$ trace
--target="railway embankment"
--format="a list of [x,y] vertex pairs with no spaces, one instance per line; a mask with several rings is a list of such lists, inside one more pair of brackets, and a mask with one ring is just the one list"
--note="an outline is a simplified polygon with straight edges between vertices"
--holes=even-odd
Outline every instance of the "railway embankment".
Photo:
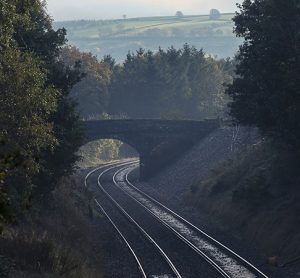
[[300,176],[297,170],[297,163],[292,154],[285,151],[275,151],[271,145],[258,135],[255,130],[244,128],[224,128],[216,131],[208,136],[192,149],[162,172],[154,177],[146,183],[140,183],[141,187],[152,195],[180,213],[243,256],[250,259],[255,265],[260,266],[272,277],[297,277],[300,273],[300,264],[299,260],[300,250],[300,206],[299,202],[300,192],[299,186]]
[[[103,225],[102,219],[94,217],[92,220],[88,205],[91,197],[89,192],[84,189],[81,178],[74,175],[74,176],[64,178],[60,182],[49,198],[42,203],[36,204],[31,213],[27,213],[22,219],[6,228],[0,236],[0,277],[20,278],[21,277],[74,277],[78,278],[95,277],[103,278],[108,276],[107,275],[109,265],[103,260],[104,253],[109,261],[123,251],[115,244],[112,250],[110,239],[114,239],[111,235],[113,230],[108,226]],[[105,237],[107,241],[101,240]]]

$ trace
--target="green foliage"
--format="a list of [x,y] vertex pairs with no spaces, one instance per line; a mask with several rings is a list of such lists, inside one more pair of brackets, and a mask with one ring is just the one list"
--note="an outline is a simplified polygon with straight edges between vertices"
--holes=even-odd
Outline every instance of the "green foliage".
[[296,154],[283,149],[279,151],[272,142],[263,141],[253,145],[249,146],[242,151],[237,153],[231,158],[221,162],[218,166],[214,168],[208,176],[200,181],[195,181],[191,186],[191,194],[197,194],[193,197],[196,202],[196,198],[217,198],[225,194],[233,205],[241,205],[253,208],[258,205],[263,205],[274,198],[279,198],[290,194],[300,178],[298,168],[298,159]]
[[1,1],[0,4],[0,45],[1,49],[11,44],[13,31],[14,31],[13,25],[16,20],[15,16],[14,18],[15,12],[15,7],[13,4],[9,3],[6,1]]
[[1,89],[0,104],[2,108],[0,112],[0,121],[2,129],[0,136],[10,143],[5,146],[19,150],[26,159],[29,160],[27,164],[29,173],[35,173],[39,166],[35,164],[34,157],[42,150],[46,148],[53,149],[57,142],[53,135],[52,130],[53,125],[48,120],[57,107],[57,99],[59,95],[59,91],[50,86],[45,86],[46,80],[46,75],[41,71],[39,62],[31,55],[27,53],[22,54],[19,50],[5,50],[1,52],[0,77],[0,85]]
[[63,175],[70,173],[77,158],[74,154],[80,144],[81,136],[78,117],[74,109],[74,103],[68,98],[70,88],[79,80],[79,72],[77,67],[66,67],[58,58],[61,46],[65,43],[65,29],[53,31],[51,20],[45,11],[44,3],[38,0],[28,1],[15,0],[13,1],[1,1],[0,6],[0,32],[0,103],[1,107],[0,116],[0,182],[0,205],[1,209],[0,216],[2,222],[11,217],[7,213],[13,206],[17,212],[30,206],[33,193],[45,193],[52,188],[55,181]]
[[[255,146],[251,146],[231,158],[220,163],[216,168],[211,171],[210,175],[203,180],[194,182],[191,186],[191,193],[196,195],[192,198],[197,202],[197,198],[203,197],[216,198],[223,195],[227,195],[224,199],[228,198],[232,204],[239,205],[244,205],[252,208],[259,204],[262,205],[266,200],[270,198],[272,190],[271,186],[279,183],[276,181],[274,167],[278,156],[274,154],[274,148],[268,143],[261,143]],[[283,186],[280,183],[278,187]]]
[[108,101],[109,103],[108,87],[111,78],[112,72],[111,68],[112,64],[108,57],[104,58],[108,61],[105,61],[99,62],[96,57],[89,53],[80,52],[77,48],[69,46],[62,49],[60,56],[65,65],[71,66],[77,63],[81,65],[80,71],[83,76],[82,80],[75,85],[72,89],[70,95],[78,104],[77,109],[80,113],[81,117],[86,118],[93,116],[97,116],[107,111]]
[[129,53],[123,65],[115,67],[113,79],[110,89],[111,96],[110,111],[113,114],[124,114],[131,118],[154,118],[177,119],[192,119],[215,118],[223,115],[226,99],[224,91],[223,83],[230,82],[229,68],[232,65],[230,60],[216,60],[211,57],[207,57],[203,51],[191,47],[186,44],[182,49],[177,50],[173,47],[166,50],[160,49],[155,53],[141,49],[134,54]]
[[[46,63],[45,67],[51,68],[55,66],[55,62],[59,52],[60,48],[66,41],[65,37],[66,33],[65,29],[58,29],[56,32],[52,27],[52,20],[47,14],[45,8],[45,2],[37,0],[28,1],[18,0],[14,0],[10,3],[14,3],[17,16],[19,19],[18,25],[14,26],[13,38],[22,51],[32,52],[42,60],[48,63]],[[47,73],[51,75],[52,71]]]
[[15,203],[19,202],[16,196],[23,196],[31,183],[31,178],[35,175],[39,173],[43,166],[40,160],[41,153],[47,149],[52,150],[57,145],[57,141],[53,133],[53,124],[49,121],[51,114],[57,109],[57,99],[59,92],[53,87],[45,85],[46,81],[46,75],[40,70],[40,64],[31,54],[27,53],[22,54],[18,49],[6,49],[1,52],[0,59],[0,86],[1,90],[0,99],[0,104],[2,108],[0,112],[0,125],[1,127],[0,136],[5,143],[0,146],[0,151],[6,164],[4,169],[7,173],[3,184],[5,192],[9,192]]
[[80,168],[86,168],[99,165],[100,164],[106,161],[110,161],[119,159],[120,155],[120,147],[122,146],[122,142],[116,140],[110,139],[107,139],[103,140],[99,140],[91,142],[85,145],[80,148],[78,154],[80,155],[81,159],[77,164]]
[[299,96],[300,84],[300,16],[299,1],[295,0],[288,1],[280,0],[258,0],[252,1],[246,0],[239,6],[240,12],[236,14],[234,21],[236,26],[235,31],[238,37],[243,37],[245,41],[238,54],[237,77],[232,85],[228,88],[227,93],[234,99],[230,105],[231,115],[241,124],[258,126],[263,133],[270,136],[277,141],[299,150],[300,134],[300,100]]
[[94,277],[104,277],[103,259],[101,253],[101,248],[95,249],[92,243],[99,237],[99,233],[92,229],[90,221],[88,217],[88,205],[92,197],[91,192],[87,192],[82,186],[81,181],[74,178],[67,178],[60,182],[58,187],[53,193],[53,199],[51,205],[43,204],[36,212],[31,218],[21,225],[15,226],[5,230],[0,236],[0,277],[81,277],[85,278]]
[[[298,256],[300,250],[299,241],[299,230],[300,226],[299,217],[300,176],[299,169],[299,161],[293,151],[288,152],[285,148],[278,151],[276,146],[265,140],[255,145],[251,145],[224,161],[205,177],[199,178],[191,185],[189,194],[186,198],[186,204],[196,206],[199,215],[207,214],[214,224],[238,233],[245,238],[250,236],[251,242],[256,244],[269,256],[279,255],[283,261],[287,257],[293,258]],[[281,244],[284,239],[286,244]]]
[[76,62],[81,65],[81,71],[85,76],[83,80],[74,87],[70,96],[79,102],[79,108],[85,119],[102,118],[103,113],[108,113],[117,117],[142,118],[185,119],[196,119],[225,117],[228,98],[224,93],[224,85],[232,82],[235,66],[234,61],[227,59],[218,60],[206,55],[204,52],[186,44],[183,48],[178,50],[173,47],[166,50],[160,49],[155,53],[141,49],[135,53],[129,53],[123,64],[116,64],[114,59],[110,56],[106,56],[99,62],[91,53],[82,53],[77,49],[72,47],[64,48],[61,54],[61,60],[70,65]]

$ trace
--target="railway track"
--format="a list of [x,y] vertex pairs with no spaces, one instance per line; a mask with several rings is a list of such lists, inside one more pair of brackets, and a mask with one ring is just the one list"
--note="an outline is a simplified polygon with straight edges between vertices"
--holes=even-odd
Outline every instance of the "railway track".
[[[88,186],[88,180],[93,176],[97,176],[97,186],[101,193],[96,195],[94,200],[101,213],[105,215],[130,251],[139,271],[140,276],[145,277],[209,277],[245,278],[262,277],[267,277],[253,265],[225,246],[220,243],[180,216],[139,189],[130,182],[128,176],[138,166],[138,161],[128,161],[115,163],[99,167],[88,173],[85,179],[85,186]],[[95,187],[95,177],[93,184]]]
[[260,277],[267,278],[267,276],[249,262],[240,256],[232,250],[225,246],[185,219],[150,196],[139,189],[130,182],[128,176],[137,166],[137,164],[133,165],[128,165],[117,171],[113,177],[115,185],[119,187],[122,191],[138,203],[153,216],[158,219],[161,223],[175,234],[179,238],[217,270],[221,276],[229,278],[249,278]]
[[[99,171],[98,180],[98,186],[103,194],[102,196],[97,195],[94,199],[95,204],[114,228],[130,252],[135,261],[136,265],[141,277],[172,277],[181,278],[181,276],[170,259],[162,249],[155,241],[123,208],[102,186],[100,179],[111,170],[128,164],[128,162],[124,163],[118,163],[100,167],[88,173],[85,179],[85,186],[87,187],[90,176]],[[126,277],[130,277],[130,274],[126,274]]]

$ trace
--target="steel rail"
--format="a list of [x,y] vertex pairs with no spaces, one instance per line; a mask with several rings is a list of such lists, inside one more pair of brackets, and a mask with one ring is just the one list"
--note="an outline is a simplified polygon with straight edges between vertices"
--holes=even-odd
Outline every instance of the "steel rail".
[[[125,177],[126,181],[129,185],[140,193],[145,197],[146,197],[152,201],[172,214],[173,216],[182,221],[189,226],[214,243],[219,246],[224,250],[235,257],[238,260],[242,262],[244,266],[248,267],[258,275],[260,276],[258,277],[269,278],[250,262],[245,259],[239,255],[231,249],[220,242],[203,231],[184,218],[167,207],[161,203],[139,189],[130,182],[128,176],[131,172],[128,172]],[[130,170],[133,171],[134,169]]]
[[100,170],[109,166],[116,165],[122,166],[127,164],[128,162],[128,164],[140,161],[138,160],[132,160],[124,162],[120,160],[119,160],[105,164],[102,165],[96,168],[89,172],[88,173],[85,177],[84,184],[87,189],[87,180],[91,174],[92,175],[95,172]]
[[[101,173],[98,177],[98,186],[101,190],[111,201],[125,216],[128,220],[134,224],[140,231],[154,246],[159,252],[177,278],[182,278],[182,277],[170,259],[167,255],[163,250],[149,234],[134,220],[118,202],[104,189],[100,181],[101,177],[107,172],[117,167],[121,166],[123,165],[116,165],[118,166],[113,166],[107,169]],[[135,164],[137,162],[131,162],[131,164]]]
[[[191,223],[173,211],[150,196],[139,189],[130,182],[128,176],[136,167],[126,173],[124,181],[134,190],[142,195],[144,198],[160,207],[162,210],[166,211],[172,215],[176,219],[182,222],[194,231],[198,233],[216,247],[220,249],[226,253],[231,255],[236,261],[241,263],[242,266],[253,273],[256,277],[260,277],[267,278],[267,276],[249,262],[233,251],[212,237],[207,234]],[[162,224],[172,231],[195,251],[200,255],[220,273],[224,277],[231,278],[231,276],[215,262],[201,250],[172,227],[167,223],[161,219],[155,214],[147,207],[129,193],[115,182],[116,187],[117,186],[133,199],[146,209],[146,210],[159,220]],[[127,166],[119,170],[114,176],[114,181],[117,174],[127,169],[132,168]]]
[[[117,232],[122,239],[134,258],[138,266],[139,271],[141,275],[143,278],[147,278],[147,275],[146,275],[141,263],[134,251],[132,247],[123,234],[119,229],[112,219],[110,217],[103,207],[100,204],[96,198],[93,198],[95,203],[99,207],[102,212],[106,217]],[[90,176],[92,174],[104,168],[108,167],[112,165],[115,165],[115,167],[119,166],[123,166],[131,162],[121,163],[123,162],[114,162],[104,165],[103,165],[89,172],[86,176],[84,182],[85,187],[87,188],[87,180]]]
[[99,208],[100,208],[102,212],[107,218],[112,225],[118,233],[129,249],[133,256],[135,260],[138,265],[139,270],[142,276],[142,277],[147,278],[147,275],[146,275],[141,263],[138,258],[130,244],[127,240],[123,234],[116,225],[104,209],[96,199],[94,199],[94,200]]
[[116,172],[113,178],[114,180],[114,184],[119,188],[126,194],[140,205],[146,210],[154,217],[164,226],[168,229],[172,231],[175,235],[192,249],[199,255],[202,257],[224,277],[227,278],[231,278],[227,273],[223,271],[223,269],[218,266],[215,262],[193,244],[190,242],[177,231],[158,217],[148,208],[144,205],[137,199],[130,194],[125,190],[119,186],[115,180],[116,175],[125,169],[127,169],[127,167],[125,167]]

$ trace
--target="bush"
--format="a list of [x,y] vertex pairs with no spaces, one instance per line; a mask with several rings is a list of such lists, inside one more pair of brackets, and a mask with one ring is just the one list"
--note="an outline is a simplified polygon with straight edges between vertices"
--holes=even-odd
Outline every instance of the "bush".
[[36,208],[36,215],[32,215],[27,217],[26,221],[16,227],[11,227],[5,230],[0,237],[0,277],[9,275],[9,277],[80,277],[84,278],[89,277],[102,277],[103,270],[101,262],[99,258],[99,254],[95,255],[92,244],[96,237],[91,228],[88,208],[91,197],[90,193],[86,192],[79,180],[72,178],[70,179],[65,179],[53,193],[52,205],[49,207],[44,207]]

